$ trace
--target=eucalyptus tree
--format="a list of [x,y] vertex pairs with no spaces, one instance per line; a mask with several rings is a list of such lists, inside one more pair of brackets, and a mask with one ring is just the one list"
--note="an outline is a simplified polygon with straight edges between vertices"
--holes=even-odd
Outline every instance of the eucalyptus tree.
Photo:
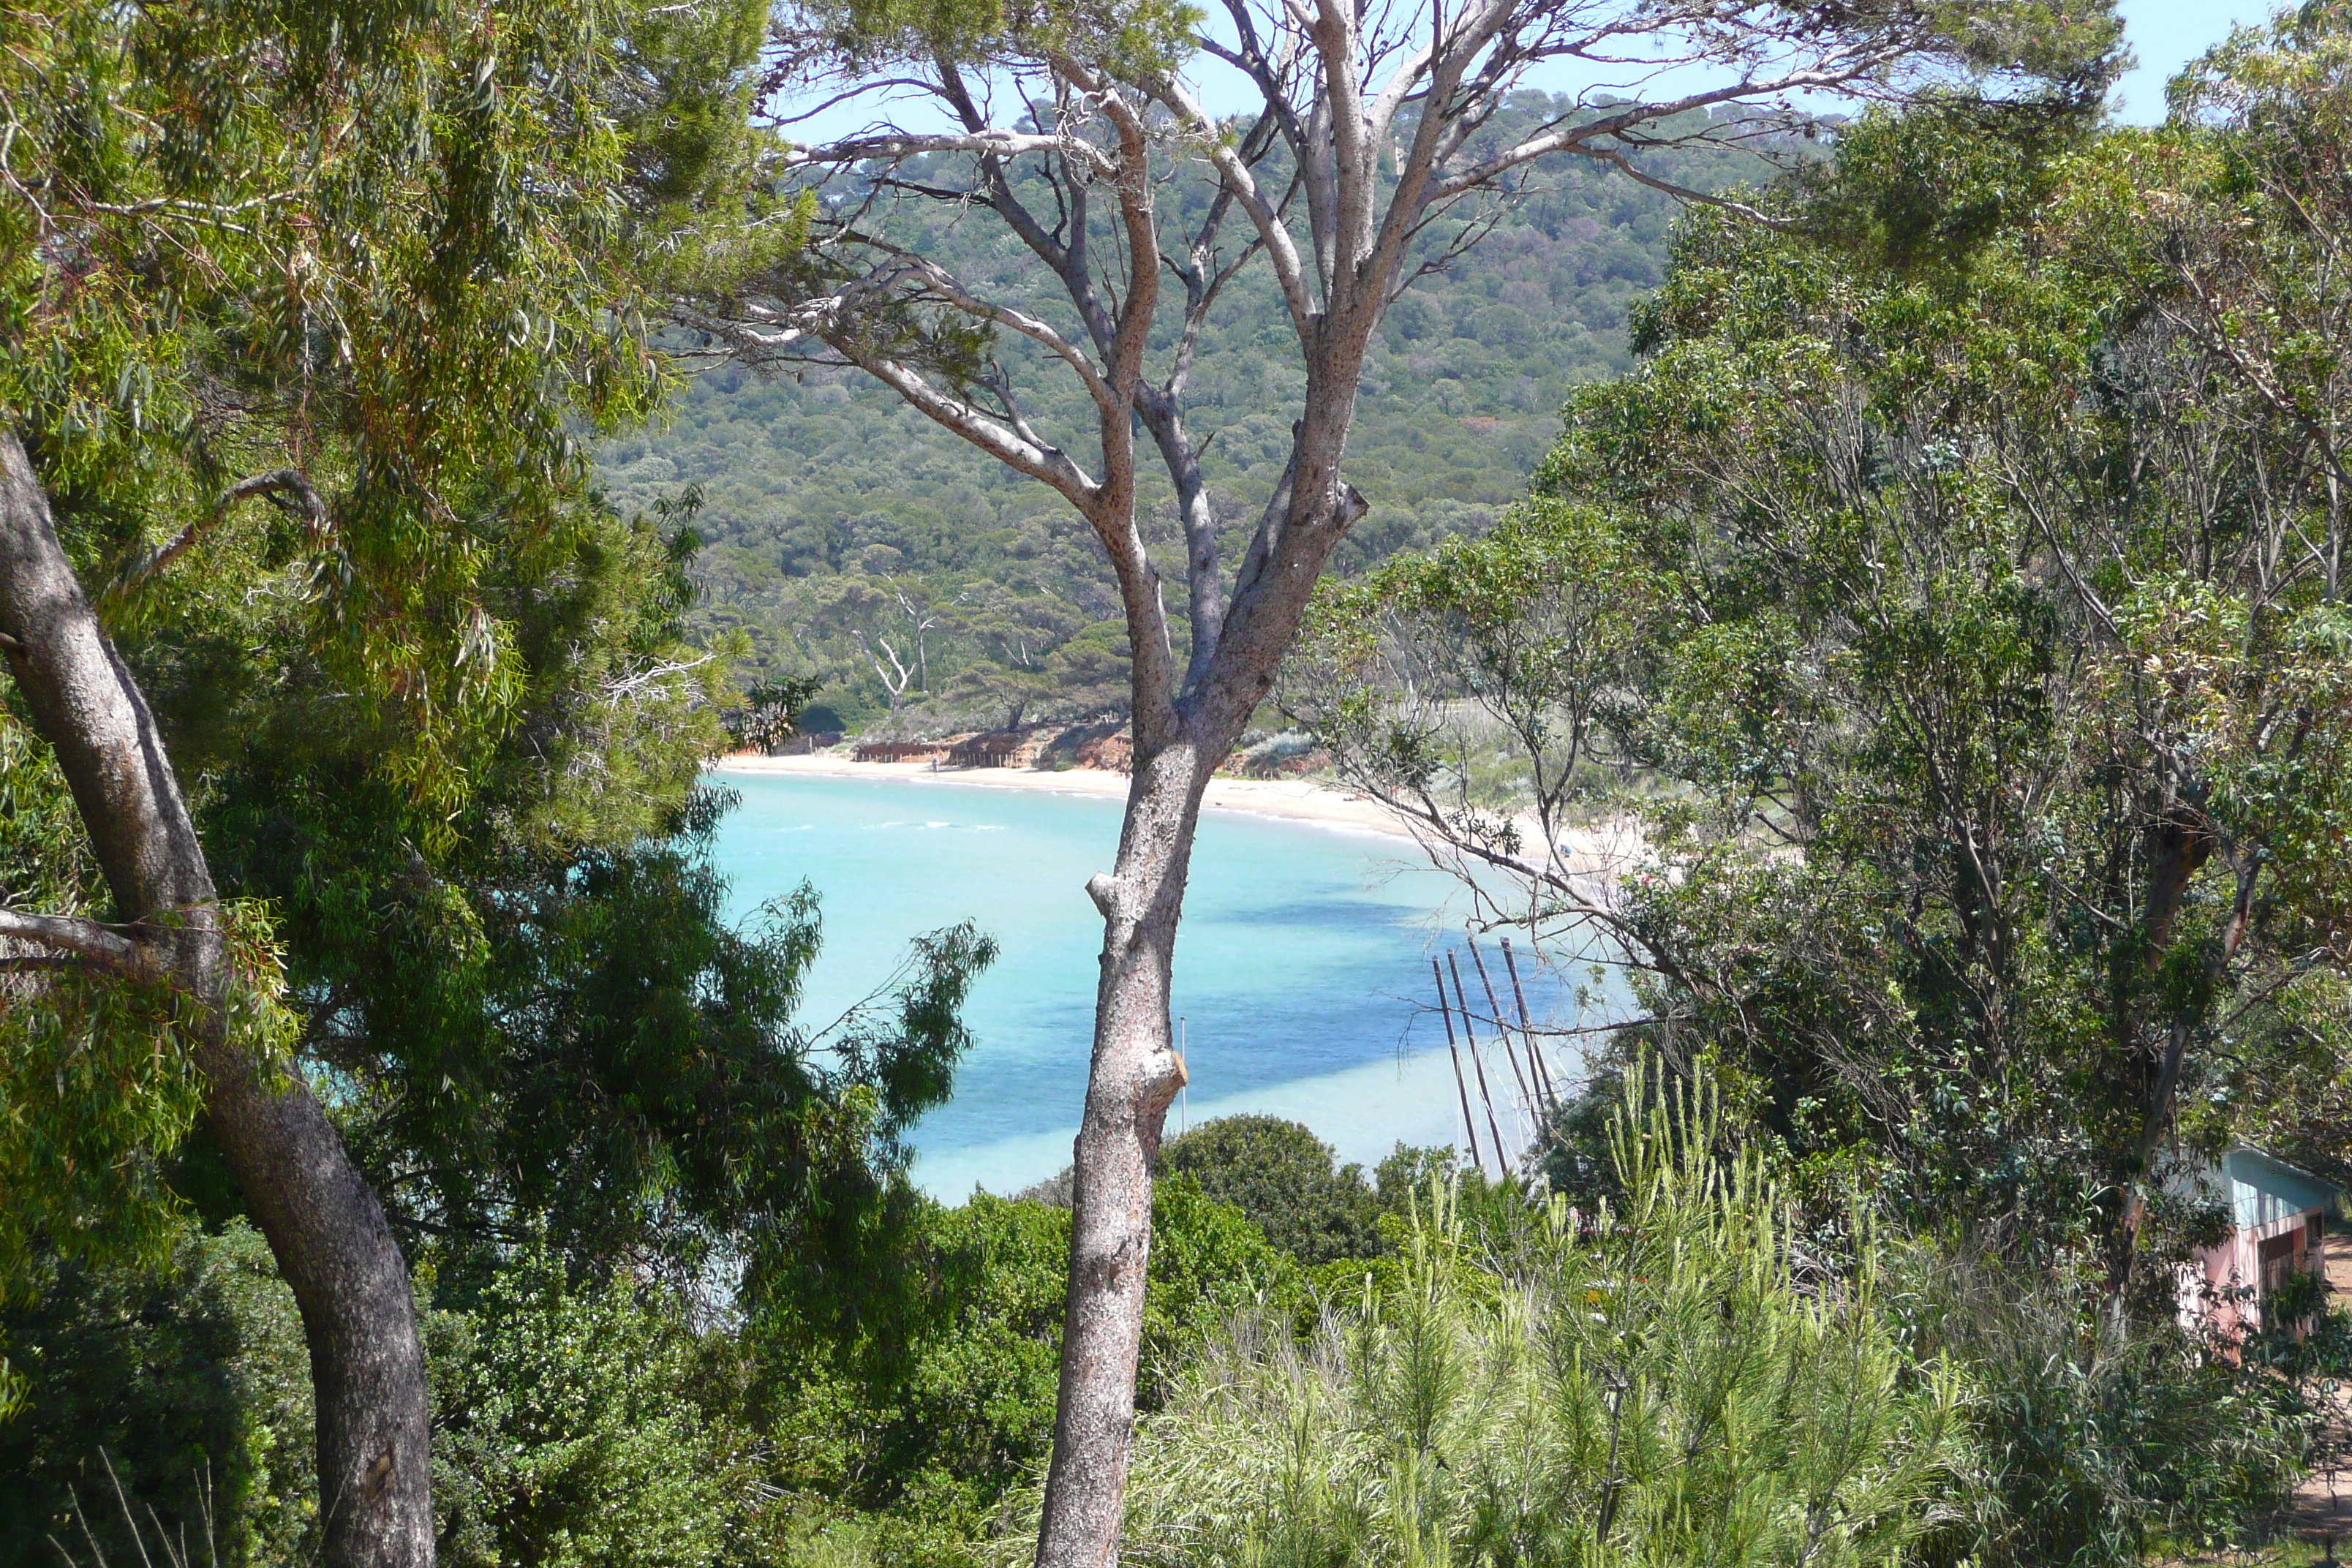
[[[205,663],[263,632],[296,651],[272,672],[278,687],[372,738],[324,787],[402,800],[445,827],[525,693],[511,622],[498,612],[485,542],[559,535],[581,489],[573,429],[640,413],[658,390],[660,366],[635,330],[631,270],[691,272],[695,255],[653,242],[756,154],[739,68],[759,37],[757,11],[278,5],[199,0],[173,6],[51,5],[0,16],[0,640],[9,679],[0,708],[0,763],[11,807],[0,830],[0,1073],[7,1101],[0,1263],[18,1263],[36,1239],[67,1249],[152,1244],[173,1204],[160,1157],[199,1116],[300,1304],[316,1388],[324,1560],[332,1564],[428,1564],[435,1552],[424,1373],[407,1270],[391,1226],[304,1067],[314,1011],[289,994],[271,909],[224,896],[198,818],[215,784],[181,763],[215,714],[195,701],[167,729],[152,692],[203,688]],[[615,677],[684,707],[690,672],[672,659]]]
[[[2126,595],[2078,574],[2073,580],[2095,619],[2137,650],[2169,641],[2174,649],[2146,663],[2134,730],[2158,771],[2143,807],[2152,877],[2144,968],[2186,1005],[2154,1007],[2140,1025],[2142,1106],[2127,1165],[2126,1247],[2137,1241],[2158,1144],[2174,1128],[2183,1082],[2222,1065],[2190,1061],[2192,1047],[2224,1055],[2230,1043],[2210,1000],[2285,969],[2289,977],[2352,969],[2352,895],[2333,849],[2352,804],[2343,793],[2352,717],[2346,559],[2352,468],[2352,204],[2339,176],[2352,116],[2352,9],[2333,3],[2280,14],[2267,27],[2241,27],[2170,84],[2173,132],[2183,157],[2158,174],[2162,148],[2125,163],[2084,209],[2095,223],[2103,201],[2116,201],[2133,221],[2110,231],[2109,270],[2134,284],[2147,315],[2136,421],[2153,465],[2179,485],[2168,566],[2130,572]],[[2218,930],[2190,926],[2198,880],[2210,865],[2228,889]]]
[[[677,314],[716,349],[761,365],[855,365],[992,460],[1055,491],[1084,517],[1103,546],[1126,616],[1134,778],[1116,862],[1087,884],[1106,925],[1092,1057],[1076,1157],[1068,1323],[1039,1563],[1099,1564],[1115,1551],[1146,1268],[1150,1159],[1184,1070],[1169,1029],[1168,981],[1201,794],[1267,693],[1320,571],[1367,504],[1345,477],[1345,450],[1367,347],[1400,292],[1467,247],[1546,159],[1578,158],[1654,185],[1642,154],[1683,138],[1760,146],[1811,123],[1804,104],[1948,94],[2026,121],[2094,110],[2105,89],[2117,28],[2101,0],[1952,6],[1894,0],[1815,8],[1718,0],[1668,4],[1472,0],[1425,7],[1228,4],[1213,21],[1189,7],[794,5],[781,19],[772,46],[776,86],[877,106],[871,132],[798,154],[825,191],[811,263],[714,292]],[[1203,326],[1223,293],[1254,264],[1272,273],[1303,380],[1286,463],[1229,572],[1184,398]],[[961,279],[919,253],[894,218],[940,205],[1001,228],[1004,277]],[[1154,457],[1174,491],[1183,543],[1182,646],[1146,540],[1137,492]],[[1487,133],[1515,90],[1555,61],[1617,79],[1506,141]],[[1040,375],[1072,378],[1087,414],[1071,430],[1039,428],[1024,391]],[[1198,74],[1215,70],[1249,107],[1223,117]]]

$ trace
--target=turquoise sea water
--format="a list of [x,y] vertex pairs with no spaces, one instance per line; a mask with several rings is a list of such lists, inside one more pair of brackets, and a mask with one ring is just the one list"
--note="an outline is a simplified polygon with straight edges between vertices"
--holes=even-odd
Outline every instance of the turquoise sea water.
[[[887,981],[913,935],[971,917],[1000,942],[1003,954],[976,987],[967,1013],[978,1043],[959,1071],[955,1097],[917,1129],[917,1179],[940,1197],[1014,1190],[1066,1165],[1083,1100],[1101,927],[1083,884],[1113,859],[1121,814],[1118,801],[1090,796],[980,787],[935,779],[839,779],[727,772],[713,779],[742,796],[720,829],[718,851],[739,916],[808,880],[822,893],[825,939],[803,1018],[820,1025]],[[1203,815],[1175,964],[1176,1011],[1184,1018],[1191,1086],[1171,1125],[1249,1110],[1305,1121],[1349,1160],[1373,1163],[1397,1142],[1454,1142],[1460,1120],[1452,1067],[1431,1001],[1428,953],[1460,929],[1447,914],[1453,886],[1402,839],[1361,831],[1213,810]]]

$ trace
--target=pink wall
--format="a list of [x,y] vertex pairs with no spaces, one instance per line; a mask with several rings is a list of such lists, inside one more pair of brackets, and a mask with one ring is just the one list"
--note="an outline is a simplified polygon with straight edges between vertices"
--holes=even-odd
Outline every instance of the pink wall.
[[2260,1315],[2255,1300],[2230,1300],[2230,1294],[2257,1289],[2261,1277],[2262,1243],[2292,1235],[2297,1238],[2290,1266],[2299,1272],[2317,1272],[2320,1254],[2301,1233],[2323,1211],[2313,1209],[2233,1230],[2218,1247],[2194,1250],[2191,1263],[2181,1268],[2179,1295],[2183,1327],[2195,1328],[2200,1313],[2207,1316],[2214,1329],[2232,1338],[2243,1328],[2260,1327]]

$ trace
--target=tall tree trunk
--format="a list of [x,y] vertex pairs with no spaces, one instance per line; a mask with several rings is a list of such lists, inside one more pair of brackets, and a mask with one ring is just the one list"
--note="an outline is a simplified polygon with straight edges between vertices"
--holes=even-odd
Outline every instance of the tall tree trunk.
[[[2110,1248],[2110,1284],[2119,1310],[2132,1283],[2147,1208],[2145,1189],[2161,1139],[2169,1122],[2191,1035],[2206,1021],[2201,1016],[2176,1016],[2168,1019],[2165,1045],[2143,1116],[2143,1124],[2126,1175],[2126,1194]],[[2231,911],[2220,938],[2206,953],[2198,992],[2210,996],[2239,952],[2249,931],[2253,898],[2263,862],[2259,857],[2234,853],[2236,885]],[[2177,862],[2158,861],[2172,882],[2160,900],[2151,897],[2151,908],[2160,910],[2160,920],[2150,917],[2150,950],[2146,966],[2151,976],[2160,967],[2175,915],[2185,898],[2189,878],[2208,855],[2200,852],[2184,872]]]
[[[1266,693],[1299,625],[1323,559],[1368,506],[1336,473],[1353,386],[1313,412],[1329,419],[1336,407],[1342,437],[1320,441],[1335,456],[1299,487],[1297,462],[1268,503],[1267,521],[1226,612],[1203,679],[1171,701],[1173,676],[1164,644],[1129,605],[1129,637],[1135,665],[1132,720],[1136,758],[1116,868],[1087,884],[1106,926],[1087,1094],[1075,1153],[1073,1235],[1055,1424],[1036,1560],[1039,1568],[1115,1568],[1120,1534],[1150,1240],[1151,1173],[1168,1107],[1187,1080],[1186,1067],[1172,1047],[1170,1010],[1171,967],[1202,795]],[[1277,554],[1265,546],[1277,519],[1293,542]],[[1141,603],[1157,605],[1157,579]]]
[[208,867],[152,717],[131,672],[103,631],[57,538],[44,491],[16,437],[0,431],[0,651],[65,774],[117,909],[149,971],[168,977],[178,993],[205,1085],[207,1121],[299,1303],[315,1387],[324,1562],[331,1568],[431,1568],[435,1552],[430,1492],[428,1412],[422,1352],[407,1268],[379,1205],[309,1087],[258,1062],[228,1030],[223,932]]
[[260,1076],[250,1055],[224,1041],[200,1058],[207,1082],[207,1121],[299,1305],[311,1363],[325,1561],[330,1568],[432,1568],[435,1555],[426,1374],[409,1274],[378,1200],[352,1163],[316,1098],[298,1078],[281,1086]]
[[1075,1154],[1073,1237],[1054,1441],[1036,1560],[1041,1568],[1108,1568],[1117,1561],[1151,1235],[1151,1172],[1168,1109],[1187,1076],[1171,1038],[1169,1005],[1171,960],[1202,795],[1217,757],[1185,738],[1137,760],[1115,870],[1087,883],[1106,926],[1087,1096]]

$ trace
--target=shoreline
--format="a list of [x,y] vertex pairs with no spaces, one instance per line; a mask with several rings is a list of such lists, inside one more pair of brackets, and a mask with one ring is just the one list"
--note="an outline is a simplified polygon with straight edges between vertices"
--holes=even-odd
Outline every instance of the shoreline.
[[[1129,775],[1106,769],[961,768],[934,770],[928,763],[864,763],[829,755],[761,756],[737,753],[718,758],[707,770],[715,773],[883,780],[1062,794],[1124,800],[1129,784]],[[1411,842],[1414,838],[1407,826],[1379,803],[1307,780],[1266,780],[1213,777],[1204,795],[1203,808],[1372,832]]]

